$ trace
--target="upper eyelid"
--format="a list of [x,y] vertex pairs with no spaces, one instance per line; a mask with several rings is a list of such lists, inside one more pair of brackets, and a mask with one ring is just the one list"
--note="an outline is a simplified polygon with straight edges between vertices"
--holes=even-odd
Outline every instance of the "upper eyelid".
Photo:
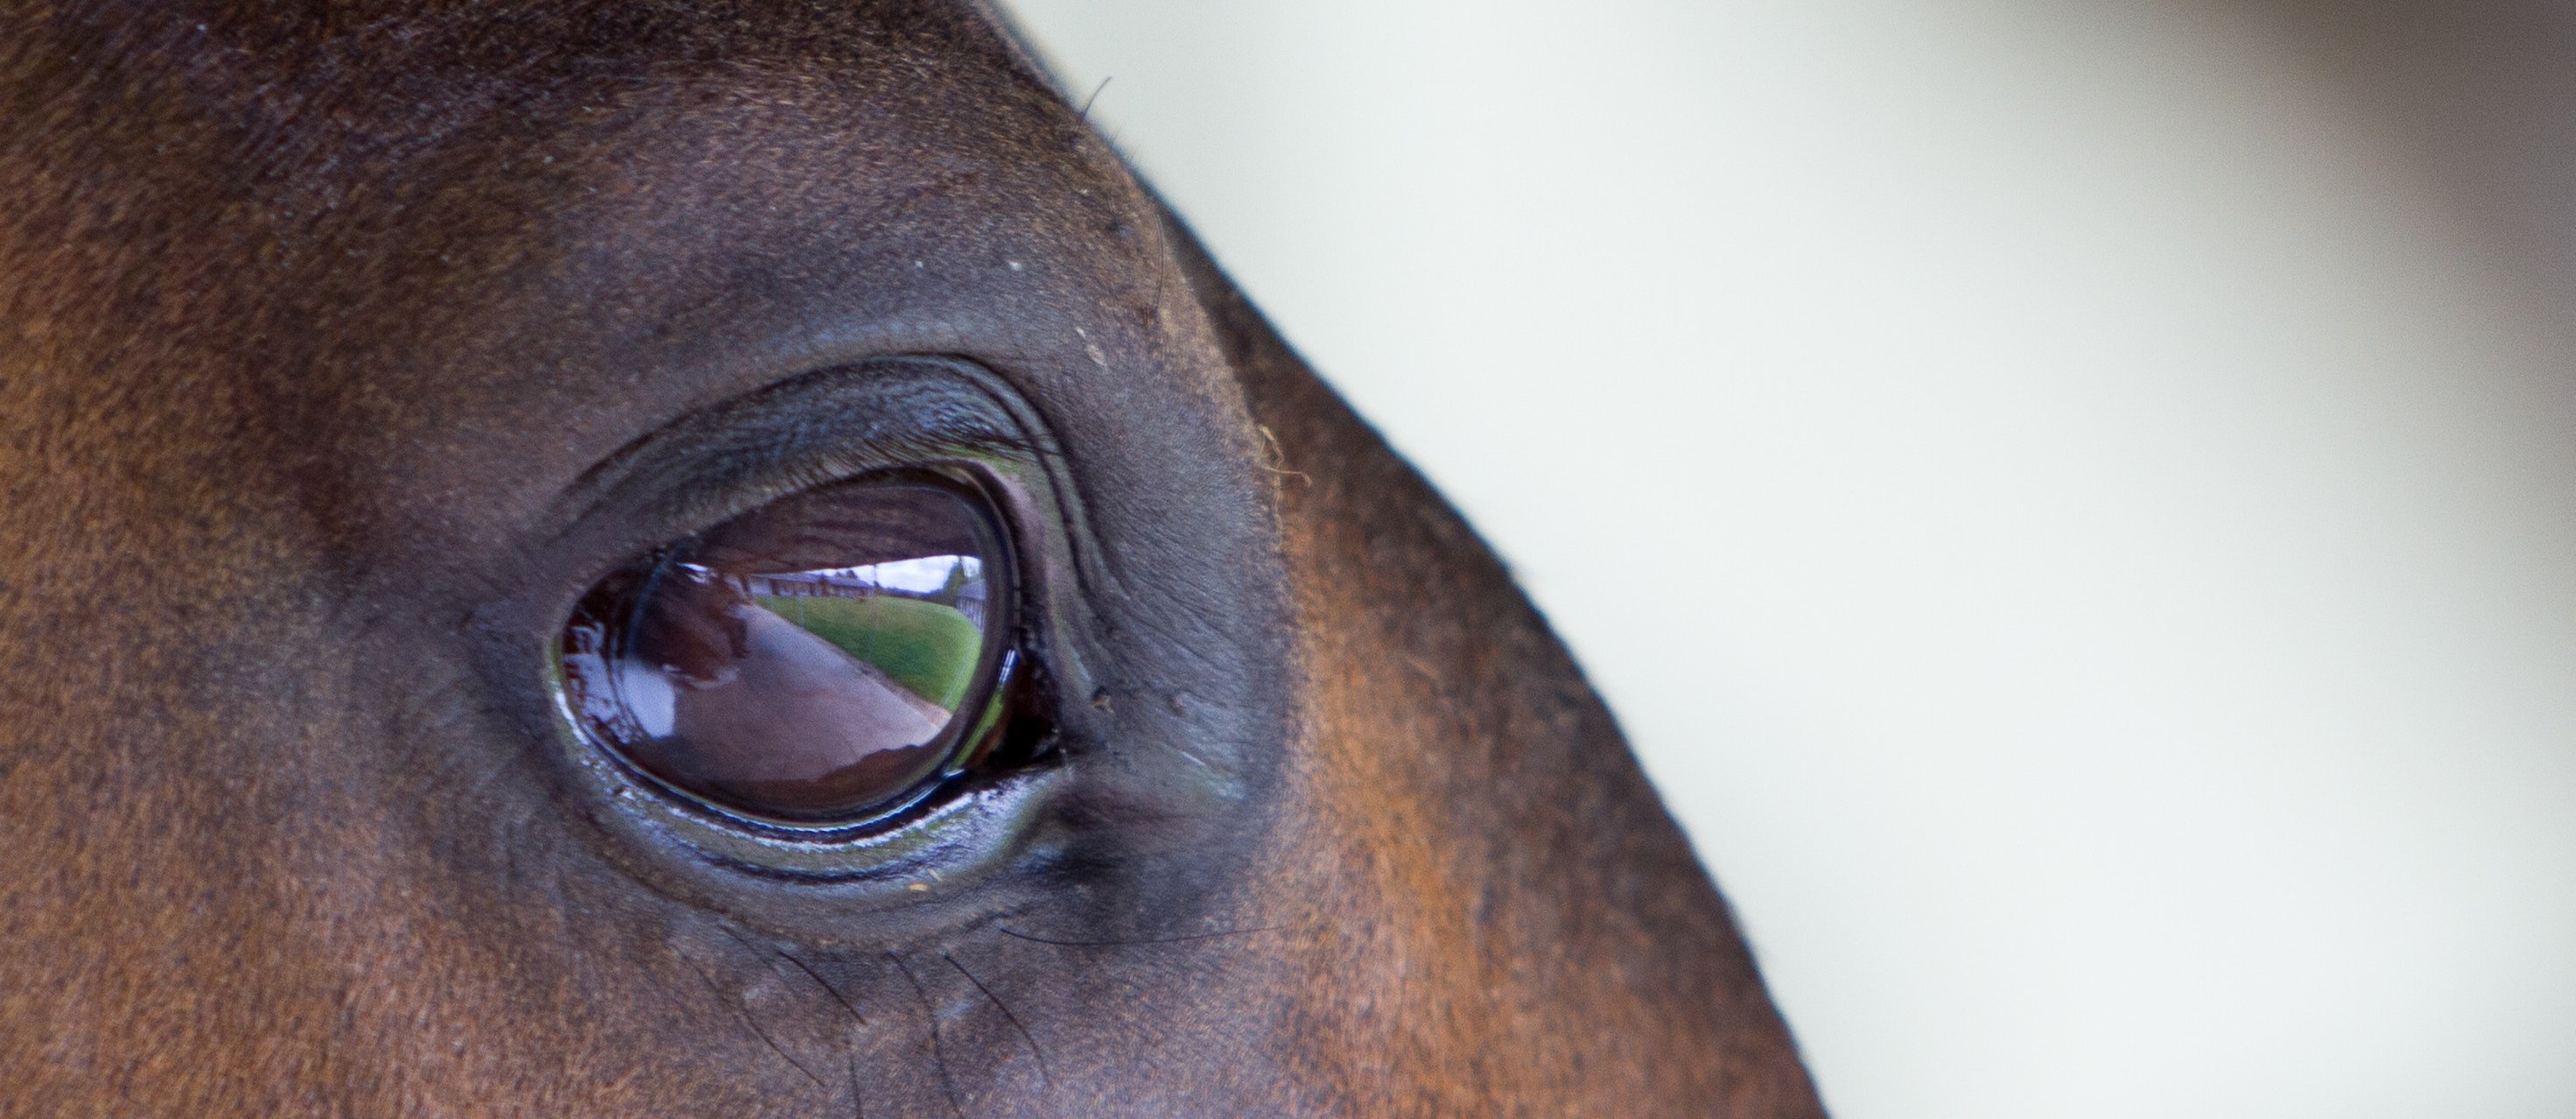
[[894,358],[810,371],[680,418],[625,445],[582,474],[554,503],[547,519],[559,540],[610,514],[641,514],[665,536],[685,535],[789,493],[874,470],[959,458],[1036,461],[1044,456],[1012,416],[949,360]]

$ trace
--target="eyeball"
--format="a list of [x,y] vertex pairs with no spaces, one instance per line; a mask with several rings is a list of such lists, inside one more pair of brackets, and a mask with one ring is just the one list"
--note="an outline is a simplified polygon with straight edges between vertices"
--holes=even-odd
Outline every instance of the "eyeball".
[[994,710],[1009,667],[1014,561],[994,506],[976,487],[927,471],[867,476],[799,493],[658,549],[597,582],[570,613],[556,647],[566,708],[584,736],[674,795],[750,820],[825,827],[864,824],[912,807],[963,770]]

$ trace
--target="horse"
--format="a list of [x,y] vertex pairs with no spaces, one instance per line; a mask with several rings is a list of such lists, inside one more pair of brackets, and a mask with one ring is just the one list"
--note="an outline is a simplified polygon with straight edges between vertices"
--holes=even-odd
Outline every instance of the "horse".
[[[0,689],[0,1109],[14,1115],[1821,1115],[1816,1094],[1728,911],[1567,654],[1469,527],[1307,368],[1107,145],[996,10],[967,0],[515,0],[512,4],[71,0],[12,8],[0,54],[0,478],[0,631],[16,658]],[[812,614],[911,652],[869,660]]]

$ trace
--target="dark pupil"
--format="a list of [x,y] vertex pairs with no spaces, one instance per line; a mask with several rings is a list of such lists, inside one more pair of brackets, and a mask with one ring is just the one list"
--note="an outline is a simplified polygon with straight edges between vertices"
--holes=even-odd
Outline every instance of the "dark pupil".
[[900,808],[946,773],[989,686],[1008,564],[980,500],[944,482],[861,480],[791,497],[664,550],[598,584],[575,611],[562,640],[567,699],[587,728],[637,766],[682,790],[737,810],[795,821],[834,820]]

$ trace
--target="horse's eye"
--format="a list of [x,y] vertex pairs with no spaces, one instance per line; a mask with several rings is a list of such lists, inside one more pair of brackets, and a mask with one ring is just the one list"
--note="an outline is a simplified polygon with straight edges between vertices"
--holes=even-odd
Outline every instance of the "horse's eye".
[[990,505],[976,489],[935,475],[908,472],[864,477],[792,496],[659,550],[602,580],[580,601],[561,634],[559,654],[567,707],[586,732],[636,769],[681,793],[740,815],[786,823],[825,826],[874,820],[917,802],[962,768],[994,706],[995,679],[1005,671],[1013,589],[1011,557]]

